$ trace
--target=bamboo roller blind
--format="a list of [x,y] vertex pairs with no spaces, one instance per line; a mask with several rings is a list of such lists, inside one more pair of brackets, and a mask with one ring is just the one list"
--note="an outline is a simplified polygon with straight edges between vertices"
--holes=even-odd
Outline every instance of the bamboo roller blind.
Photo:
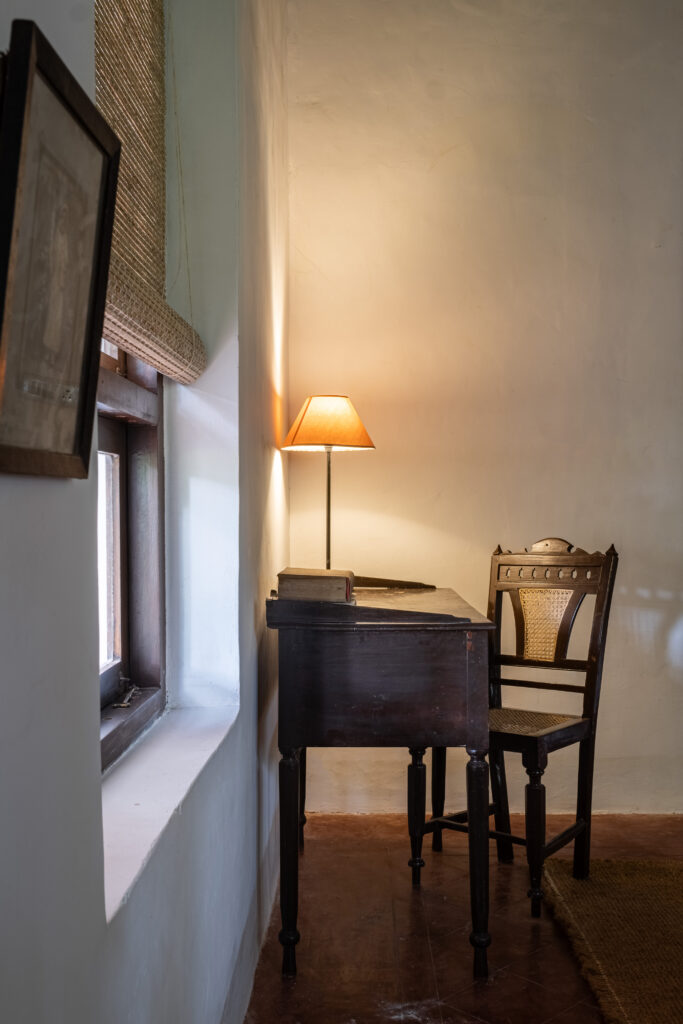
[[198,333],[165,302],[165,52],[163,0],[95,0],[95,61],[97,106],[122,142],[122,147],[107,297],[103,331],[105,339],[146,362],[164,374],[185,384],[196,380],[206,366],[206,352]]

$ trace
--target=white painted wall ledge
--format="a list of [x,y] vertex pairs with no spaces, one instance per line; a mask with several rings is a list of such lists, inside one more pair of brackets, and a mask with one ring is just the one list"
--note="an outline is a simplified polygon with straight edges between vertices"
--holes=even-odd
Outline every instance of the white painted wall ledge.
[[165,829],[174,815],[181,812],[183,802],[201,773],[228,734],[239,713],[239,706],[170,709],[109,772],[103,779],[102,790],[105,900],[106,917],[109,922],[126,901]]

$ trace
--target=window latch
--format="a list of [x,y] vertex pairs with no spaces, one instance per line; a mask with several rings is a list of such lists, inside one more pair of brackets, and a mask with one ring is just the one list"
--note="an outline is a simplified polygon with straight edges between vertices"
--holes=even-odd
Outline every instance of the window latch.
[[[130,707],[132,701],[138,689],[135,685],[132,685],[126,694],[120,702],[111,704],[113,708],[121,708],[125,709]],[[122,682],[128,682],[130,681],[122,678]]]

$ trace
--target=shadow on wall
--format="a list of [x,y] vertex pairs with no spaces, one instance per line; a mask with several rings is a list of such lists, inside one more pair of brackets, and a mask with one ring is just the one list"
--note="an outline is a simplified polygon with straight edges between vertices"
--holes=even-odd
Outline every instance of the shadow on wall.
[[683,672],[683,592],[659,586],[655,587],[639,586],[632,588],[618,586],[615,599],[618,603],[621,618],[625,620],[626,629],[643,648],[655,674],[662,668],[670,669],[677,673]]

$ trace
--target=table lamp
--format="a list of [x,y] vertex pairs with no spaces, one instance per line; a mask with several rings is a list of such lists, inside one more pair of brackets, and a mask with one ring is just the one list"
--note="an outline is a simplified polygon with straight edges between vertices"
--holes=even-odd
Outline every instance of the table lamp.
[[306,398],[281,447],[284,451],[325,451],[327,455],[326,547],[326,568],[330,570],[330,509],[331,487],[331,452],[336,451],[351,451],[375,448],[348,396],[320,395]]

